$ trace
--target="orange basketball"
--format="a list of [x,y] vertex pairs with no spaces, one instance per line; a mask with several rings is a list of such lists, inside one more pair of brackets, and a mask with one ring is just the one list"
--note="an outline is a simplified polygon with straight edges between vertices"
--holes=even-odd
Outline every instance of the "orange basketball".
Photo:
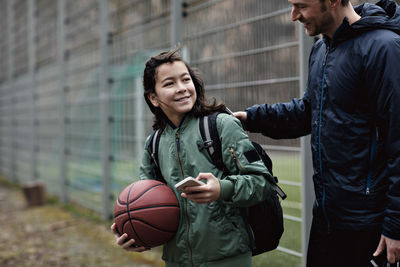
[[179,204],[174,192],[165,184],[156,180],[142,180],[132,183],[123,190],[116,201],[114,208],[114,220],[116,224],[116,228],[119,234],[128,233],[128,239],[134,238],[136,245],[150,248],[164,244],[173,237],[176,232],[179,225],[180,213]]

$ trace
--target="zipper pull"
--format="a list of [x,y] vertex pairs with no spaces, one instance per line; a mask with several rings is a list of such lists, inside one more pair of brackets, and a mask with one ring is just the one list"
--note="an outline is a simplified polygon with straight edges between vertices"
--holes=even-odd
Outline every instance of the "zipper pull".
[[235,156],[233,148],[229,148],[229,150],[233,159],[236,161],[236,156]]
[[235,152],[232,147],[230,148],[229,149],[229,150],[233,159],[234,159],[234,162],[237,169],[239,170],[239,166],[241,170],[242,168],[243,170],[243,168],[237,158],[235,154]]
[[177,131],[175,136],[176,136],[175,142],[176,140],[177,151],[180,152],[180,147],[179,136],[179,132]]
[[368,186],[366,189],[366,194],[369,195],[370,193],[370,188]]

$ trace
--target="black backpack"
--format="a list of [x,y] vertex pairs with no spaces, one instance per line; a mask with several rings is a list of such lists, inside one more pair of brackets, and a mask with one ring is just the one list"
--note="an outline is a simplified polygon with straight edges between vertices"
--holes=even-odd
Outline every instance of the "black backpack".
[[[283,218],[283,214],[278,195],[284,200],[287,196],[277,184],[279,180],[274,176],[275,183],[274,188],[276,193],[271,194],[266,200],[251,207],[241,209],[242,216],[246,224],[248,233],[252,244],[252,256],[276,249],[279,243],[281,237],[284,231]],[[221,143],[217,129],[216,122],[216,118],[220,112],[216,112],[200,118],[200,130],[203,142],[197,143],[199,150],[206,149],[210,156],[215,166],[227,174],[229,173],[222,160]],[[159,181],[165,182],[158,165],[158,148],[161,131],[155,130],[152,134],[147,143],[145,148],[149,150],[155,167],[155,175]],[[252,142],[255,149],[272,176],[272,162],[270,158],[258,143]],[[231,113],[228,109],[226,113]]]

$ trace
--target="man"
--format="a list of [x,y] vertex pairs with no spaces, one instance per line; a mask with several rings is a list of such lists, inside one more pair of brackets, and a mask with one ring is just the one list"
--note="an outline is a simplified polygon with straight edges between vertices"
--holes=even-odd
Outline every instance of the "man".
[[299,21],[303,24],[307,34],[311,36],[322,34],[323,38],[314,44],[309,61],[309,77],[306,91],[303,98],[284,103],[256,105],[234,115],[243,121],[245,128],[252,132],[260,132],[272,138],[297,138],[311,133],[311,142],[314,172],[313,176],[316,199],[313,210],[313,222],[311,230],[307,259],[307,266],[372,266],[370,260],[378,261],[374,256],[380,255],[391,263],[400,261],[400,34],[400,8],[391,0],[383,0],[375,5],[366,3],[354,9],[348,0],[288,0],[292,5],[292,21]]

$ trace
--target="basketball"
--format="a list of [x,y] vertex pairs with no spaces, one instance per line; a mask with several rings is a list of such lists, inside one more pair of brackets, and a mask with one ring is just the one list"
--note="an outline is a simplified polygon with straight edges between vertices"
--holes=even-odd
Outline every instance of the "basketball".
[[179,204],[174,192],[165,184],[159,181],[150,179],[148,180],[142,180],[132,183],[123,190],[116,201],[114,208],[114,219],[117,231],[121,236],[124,232],[128,234],[127,240],[131,239],[135,239],[135,245],[150,248],[164,244],[173,237],[176,232],[179,225],[180,215],[180,211]]

